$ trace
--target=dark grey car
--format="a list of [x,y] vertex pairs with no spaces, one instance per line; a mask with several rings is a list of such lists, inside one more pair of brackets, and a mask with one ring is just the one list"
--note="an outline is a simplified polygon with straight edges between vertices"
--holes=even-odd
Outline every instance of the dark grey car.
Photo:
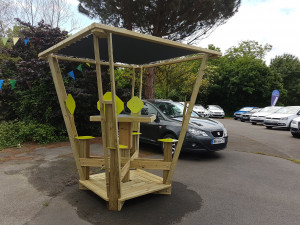
[[[182,104],[166,100],[158,100],[148,101],[144,100],[144,107],[141,113],[145,115],[154,114],[158,117],[153,123],[141,123],[141,135],[140,139],[142,142],[146,142],[158,145],[161,143],[156,140],[163,138],[171,138],[178,139],[181,129],[182,119],[184,106]],[[182,151],[195,150],[199,150],[216,151],[225,149],[228,141],[227,131],[222,123],[212,119],[200,117],[193,111],[183,145]]]

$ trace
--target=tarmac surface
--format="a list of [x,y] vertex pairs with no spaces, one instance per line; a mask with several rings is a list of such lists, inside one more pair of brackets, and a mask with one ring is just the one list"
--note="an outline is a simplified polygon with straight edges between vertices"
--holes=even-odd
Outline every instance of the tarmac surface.
[[[292,138],[288,131],[268,130],[261,126],[254,126],[229,119],[221,120],[227,128],[229,133],[229,141],[227,149],[216,153],[198,152],[192,152],[181,154],[176,170],[172,186],[172,195],[168,196],[152,194],[126,201],[121,212],[108,211],[104,200],[91,192],[78,189],[78,177],[70,146],[50,147],[42,147],[35,149],[8,149],[0,152],[0,225],[6,225],[24,224],[29,225],[80,224],[116,224],[129,225],[171,224],[254,225],[261,224],[280,225],[285,224],[298,225],[300,220],[300,182],[298,178],[300,173],[300,165],[290,161],[284,158],[299,159],[299,139]],[[157,148],[149,145],[142,145],[141,157],[158,158],[162,156]],[[101,144],[91,144],[92,152],[99,152]]]

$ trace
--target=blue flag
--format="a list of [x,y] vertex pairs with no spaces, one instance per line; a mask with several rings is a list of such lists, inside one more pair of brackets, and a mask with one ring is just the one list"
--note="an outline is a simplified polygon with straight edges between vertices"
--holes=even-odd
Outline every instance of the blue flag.
[[68,75],[74,79],[75,81],[75,77],[74,72],[73,70],[69,72]]
[[3,82],[4,82],[4,80],[0,80],[0,90],[1,90]]
[[280,94],[281,93],[277,90],[273,90],[271,100],[271,106],[275,106],[279,98]]
[[26,39],[24,39],[25,47],[28,43],[30,38],[29,37]]

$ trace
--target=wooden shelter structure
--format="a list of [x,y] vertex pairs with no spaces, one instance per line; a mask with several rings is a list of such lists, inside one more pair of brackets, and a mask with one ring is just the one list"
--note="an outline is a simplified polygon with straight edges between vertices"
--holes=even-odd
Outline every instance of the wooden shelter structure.
[[[107,201],[109,210],[120,210],[126,200],[151,193],[166,194],[171,194],[171,185],[174,172],[185,136],[191,114],[200,86],[208,58],[220,57],[221,53],[214,51],[159,38],[101,24],[93,23],[93,24],[39,54],[39,58],[48,60],[50,65],[52,75],[76,164],[79,175],[79,189],[89,189],[106,201]],[[158,66],[182,62],[192,60],[202,60],[188,107],[185,113],[180,134],[175,152],[172,157],[171,149],[173,140],[159,140],[164,142],[164,159],[151,159],[139,158],[139,124],[143,122],[147,123],[155,121],[156,115],[142,115],[138,112],[142,107],[141,99],[142,95],[142,77],[143,69]],[[92,157],[89,152],[89,139],[93,137],[78,136],[73,115],[75,108],[75,103],[71,95],[67,95],[59,65],[59,60],[63,60],[95,64],[99,97],[100,115],[96,116],[90,116],[90,121],[101,122],[103,149],[104,157]],[[132,111],[131,115],[119,114],[122,109],[122,102],[116,95],[114,71],[116,67],[133,68],[132,87],[132,98],[129,104]],[[103,85],[101,75],[101,66],[109,66],[110,76],[110,86],[111,92],[103,94]],[[139,95],[135,96],[134,90],[136,70],[140,70]],[[89,171],[89,167],[103,167],[105,172],[91,175]],[[163,177],[158,176],[146,171],[148,169],[163,170]]]

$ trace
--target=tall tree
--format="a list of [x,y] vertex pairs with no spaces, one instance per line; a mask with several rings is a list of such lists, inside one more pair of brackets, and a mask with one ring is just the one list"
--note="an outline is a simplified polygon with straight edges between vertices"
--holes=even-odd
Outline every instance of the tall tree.
[[276,56],[275,58],[271,60],[270,67],[274,72],[279,73],[283,81],[283,85],[285,90],[288,94],[282,98],[285,105],[300,105],[300,63],[299,59],[295,56],[290,54],[284,54],[280,56]]
[[[138,0],[79,0],[80,3],[78,7],[80,12],[92,18],[98,18],[102,23],[137,31],[159,37],[165,37],[171,40],[186,40],[190,43],[205,35],[218,26],[224,23],[237,12],[240,5],[241,0]],[[151,85],[144,90],[153,90],[149,93],[145,93],[145,98],[154,98],[154,85],[155,69],[150,69],[146,74],[146,84]]]
[[[270,104],[270,100],[271,94],[274,89],[278,89],[283,97],[285,94],[282,84],[282,80],[278,73],[273,72],[265,63],[263,60],[267,52],[271,50],[271,46],[266,43],[265,47],[254,41],[246,41],[227,50],[225,55],[219,59],[212,61],[217,68],[217,72],[213,78],[214,82],[209,88],[208,102],[211,104],[217,104],[223,106],[226,112],[232,115],[231,113],[244,106],[255,106],[264,107]],[[279,104],[283,103],[279,98]]]
[[0,0],[0,6],[1,10],[0,15],[0,36],[4,36],[6,32],[8,29],[8,27],[12,25],[14,21],[13,22],[16,9],[15,5],[13,0],[12,1]]
[[34,27],[42,20],[47,24],[54,28],[61,27],[67,23],[70,23],[71,27],[69,32],[79,27],[79,22],[72,11],[71,5],[68,0],[19,0],[18,14],[14,14]]

